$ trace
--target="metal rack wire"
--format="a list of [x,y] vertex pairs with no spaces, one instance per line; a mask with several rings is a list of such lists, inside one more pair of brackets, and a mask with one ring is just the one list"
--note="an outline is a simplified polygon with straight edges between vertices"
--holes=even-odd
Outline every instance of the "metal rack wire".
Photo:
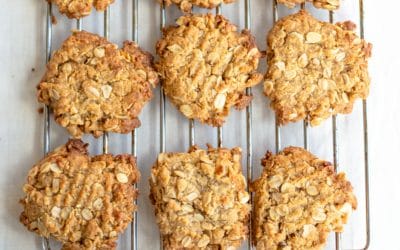
[[[364,246],[360,249],[369,249],[370,239],[370,218],[369,195],[368,135],[367,100],[363,100],[363,127],[364,149],[365,209],[366,241]],[[252,140],[253,130],[252,103],[246,109],[246,170],[248,184],[253,180],[253,168],[252,164],[253,150]],[[166,148],[166,104],[164,90],[160,87],[160,147],[159,152],[165,152]],[[52,48],[52,3],[47,3],[46,30],[46,65],[50,59]],[[44,156],[49,152],[50,146],[50,107],[44,106],[43,145]],[[337,116],[333,115],[332,122],[333,158],[335,169],[337,170],[339,166],[339,146]],[[132,0],[132,40],[138,42],[138,23],[139,18],[138,7],[138,0]],[[132,250],[138,250],[138,219],[136,211],[131,225],[130,244]],[[251,0],[244,0],[245,29],[251,29]],[[109,39],[110,29],[110,7],[104,13],[104,26],[103,34],[106,39]],[[281,148],[281,128],[276,117],[275,124],[275,148],[277,153]],[[364,9],[363,0],[359,0],[360,32],[360,37],[364,39]],[[309,149],[309,125],[307,121],[303,121],[303,140],[305,149]],[[189,146],[195,145],[195,124],[194,120],[189,120]],[[137,130],[135,129],[131,135],[131,152],[133,156],[137,157]],[[162,30],[166,24],[166,15],[165,4],[160,4],[160,29]],[[277,0],[272,0],[273,19],[275,23],[279,18]],[[221,126],[217,130],[217,143],[218,147],[222,147],[223,143],[223,130]],[[108,146],[109,140],[108,133],[103,134],[103,153],[108,153]],[[50,244],[48,239],[42,237],[42,250],[50,250]],[[337,250],[341,249],[341,235],[336,233],[335,242],[335,246]],[[251,242],[252,231],[250,224],[249,231],[249,239],[247,249],[252,249]],[[76,25],[77,30],[82,30],[82,19],[78,19]],[[329,11],[329,21],[333,23],[334,12]],[[222,10],[221,5],[215,9],[216,14],[221,14]],[[252,89],[247,87],[246,94],[252,96]],[[162,239],[160,235],[160,249],[162,249]],[[305,8],[305,4],[301,4],[301,8]],[[252,195],[250,201],[252,204]],[[136,205],[138,201],[134,201]]]
[[[252,107],[252,103],[248,103],[250,104],[246,107],[246,167],[247,183],[248,183],[247,187],[247,191],[251,194],[250,189],[250,184],[253,179],[253,168],[252,161],[253,149],[252,145],[253,127]],[[251,0],[244,0],[245,9],[245,29],[251,30]],[[252,249],[252,220],[249,220],[249,225],[248,246],[247,244],[248,249]],[[250,87],[246,89],[246,95],[251,96],[252,94],[252,88]],[[254,196],[250,195],[250,204],[253,204],[253,197]]]
[[[139,14],[138,12],[139,8],[138,4],[138,0],[132,0],[132,40],[137,43],[139,43],[138,26]],[[133,220],[131,224],[131,250],[137,250],[138,248],[138,220],[137,211],[135,211],[133,216]],[[134,129],[131,136],[132,142],[131,140],[132,146],[131,145],[132,150],[132,155],[137,158],[137,129]],[[135,199],[134,203],[137,207],[137,199]],[[137,188],[137,184],[135,182],[134,188],[136,189]]]
[[[51,57],[52,45],[52,5],[49,1],[47,5],[46,22],[46,41],[45,60],[46,64],[48,63]],[[50,107],[46,105],[45,104],[44,111],[44,116],[43,139],[43,151],[45,157],[49,152],[50,146]],[[42,238],[42,249],[45,250],[50,250],[50,244],[48,239],[46,238]]]
[[[222,147],[223,145],[223,127],[221,126],[217,128],[217,145],[218,147]],[[219,4],[216,8],[215,13],[216,15],[220,15],[222,12],[222,6],[220,5]]]
[[[161,153],[165,152],[166,146],[166,133],[165,135],[166,129],[166,109],[165,94],[163,89],[160,85],[160,153]],[[166,14],[165,5],[163,1],[160,5],[160,30],[162,33],[164,26],[165,28],[166,20]],[[194,146],[194,132],[195,134],[194,127],[194,121],[190,119],[190,128],[189,126],[190,134],[190,140],[189,144]],[[163,242],[162,236],[160,233],[160,250],[162,250],[163,246],[162,242]]]
[[[363,127],[364,149],[364,160],[365,194],[365,203],[366,213],[365,217],[366,229],[366,243],[362,249],[369,249],[371,237],[370,232],[370,205],[369,182],[369,154],[368,121],[368,104],[367,100],[363,100]],[[359,18],[360,22],[359,25],[360,31],[360,35],[361,39],[365,39],[364,28],[364,4],[363,0],[359,0]]]

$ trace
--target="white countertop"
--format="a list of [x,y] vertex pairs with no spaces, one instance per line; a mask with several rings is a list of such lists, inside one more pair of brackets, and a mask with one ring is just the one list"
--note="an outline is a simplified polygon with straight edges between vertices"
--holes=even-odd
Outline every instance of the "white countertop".
[[[29,168],[42,157],[42,127],[43,116],[36,111],[40,106],[36,100],[35,88],[45,70],[45,22],[46,6],[43,0],[1,0],[0,19],[0,88],[0,154],[2,173],[0,177],[0,249],[40,249],[40,239],[25,229],[19,222],[21,207],[18,202],[22,195],[22,186]],[[400,250],[398,243],[400,200],[400,168],[398,158],[400,154],[400,97],[399,71],[400,65],[398,15],[400,7],[400,2],[392,0],[384,2],[365,0],[365,38],[374,44],[373,57],[370,61],[370,70],[372,82],[369,104],[371,238],[371,249]],[[351,115],[339,116],[340,158],[340,170],[346,171],[354,186],[359,199],[359,209],[353,215],[343,237],[343,248],[360,248],[365,243],[364,200],[362,129],[362,107],[359,101]],[[141,170],[139,209],[139,249],[158,249],[158,232],[148,195],[149,191],[148,184],[149,170],[157,155],[159,147],[159,136],[158,89],[155,98],[143,111],[141,118],[143,126],[138,130],[138,159]],[[267,150],[274,150],[274,124],[273,113],[268,107],[260,85],[254,89],[254,169],[256,178],[260,171],[260,159]],[[154,45],[159,36],[159,7],[154,0],[140,0],[139,42],[142,47],[154,53]],[[167,108],[167,151],[186,151],[188,146],[188,122],[168,103]],[[120,44],[131,37],[131,0],[117,0],[111,11],[111,41]],[[253,32],[261,49],[265,49],[265,37],[272,24],[271,0],[252,0],[252,19]],[[245,112],[234,111],[224,127],[224,145],[228,147],[239,146],[246,147]],[[331,120],[311,130],[310,135],[311,151],[323,159],[332,160]],[[57,48],[75,26],[75,22],[59,15],[55,7],[58,23],[54,28],[53,48]],[[282,136],[283,145],[302,145],[302,124],[293,124],[284,128]],[[244,2],[239,3],[223,7],[222,13],[242,28],[244,24]],[[350,19],[358,22],[357,0],[344,0],[343,6],[335,17],[337,21]],[[196,123],[196,143],[203,147],[208,142],[216,144],[216,130]],[[110,135],[111,153],[125,153],[130,151],[130,136]],[[83,21],[84,30],[102,34],[102,14],[95,13]],[[52,121],[51,148],[65,143],[69,135]],[[83,139],[90,143],[91,154],[100,153],[101,142],[88,136]],[[126,250],[129,246],[129,236],[121,236],[119,247]],[[168,23],[172,23],[179,12],[175,8],[168,10]],[[327,19],[326,11],[314,11],[321,18]],[[265,72],[265,61],[260,66],[260,72]],[[308,5],[307,9],[315,9]]]

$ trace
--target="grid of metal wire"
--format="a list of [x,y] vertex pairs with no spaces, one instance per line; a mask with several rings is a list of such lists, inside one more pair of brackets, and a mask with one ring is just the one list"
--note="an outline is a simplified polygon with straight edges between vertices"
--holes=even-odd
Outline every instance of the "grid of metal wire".
[[[370,242],[370,218],[369,195],[369,176],[368,153],[368,128],[367,101],[363,100],[363,127],[364,149],[365,211],[365,229],[366,241],[364,245],[361,249],[368,249]],[[252,140],[253,130],[252,103],[246,109],[246,169],[248,184],[253,180],[253,170],[252,161],[253,151]],[[164,91],[160,87],[160,152],[165,152],[166,146],[166,104]],[[46,26],[46,65],[50,59],[52,50],[52,5],[49,1],[47,5]],[[43,151],[45,156],[49,152],[50,146],[50,108],[46,105],[44,108],[43,141]],[[338,169],[339,156],[338,152],[339,148],[337,116],[333,115],[332,121],[333,156],[335,169]],[[138,42],[139,9],[138,0],[132,0],[132,40]],[[132,250],[138,250],[138,217],[135,211],[133,222],[131,224],[130,244]],[[245,29],[251,29],[251,0],[244,0]],[[110,8],[108,7],[104,13],[103,32],[103,36],[108,39],[110,32]],[[275,125],[275,149],[277,153],[281,148],[281,127],[276,118]],[[359,0],[360,37],[364,39],[364,5],[363,0]],[[305,149],[309,149],[309,125],[307,121],[303,122],[303,144]],[[194,120],[189,120],[189,146],[195,145],[195,124]],[[131,152],[133,156],[137,157],[137,130],[133,130],[131,137]],[[160,29],[162,30],[166,24],[166,15],[165,4],[160,4]],[[279,18],[277,0],[272,0],[273,19],[275,23]],[[218,147],[222,147],[223,143],[223,127],[217,128],[217,143]],[[108,148],[109,140],[108,133],[103,134],[103,153],[108,153]],[[335,247],[337,250],[342,249],[341,244],[341,235],[336,233],[335,242]],[[51,250],[48,238],[42,238],[42,250]],[[76,24],[77,30],[82,30],[83,20],[79,19]],[[329,20],[332,24],[334,20],[334,12],[329,11]],[[214,12],[217,14],[221,14],[223,8],[219,5]],[[246,94],[252,96],[252,89],[247,87]],[[248,241],[247,249],[252,249],[251,240]],[[249,239],[251,239],[252,232],[250,224]],[[162,249],[162,239],[160,235],[160,249]],[[301,4],[301,8],[305,8],[305,4]],[[251,196],[250,202],[253,201]],[[138,201],[134,201],[136,205]]]

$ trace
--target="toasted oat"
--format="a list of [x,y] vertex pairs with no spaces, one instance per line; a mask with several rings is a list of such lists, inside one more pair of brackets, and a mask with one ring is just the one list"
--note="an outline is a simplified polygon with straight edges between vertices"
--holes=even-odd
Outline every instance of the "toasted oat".
[[116,0],[46,0],[57,5],[59,9],[60,13],[67,15],[70,18],[74,18],[78,19],[85,16],[89,15],[93,7],[98,11],[103,11],[111,4]]
[[253,242],[257,249],[322,249],[326,242],[328,234],[332,231],[343,232],[343,227],[353,209],[356,209],[357,203],[356,198],[353,193],[351,184],[347,181],[344,173],[335,174],[331,163],[321,160],[302,148],[288,147],[275,156],[268,152],[262,163],[264,170],[261,177],[252,184],[252,189],[255,193],[253,220]]
[[[137,209],[133,203],[137,196],[137,192],[132,185],[138,181],[139,175],[134,157],[127,155],[121,155],[114,157],[108,154],[89,158],[85,143],[75,138],[48,155],[31,169],[23,189],[26,196],[21,200],[24,210],[20,217],[21,222],[30,230],[46,238],[52,237],[62,242],[64,249],[115,249],[118,233],[122,232],[132,220],[132,213]],[[118,174],[124,174],[128,180],[122,184],[118,179]]]
[[234,2],[236,0],[157,0],[162,3],[163,3],[167,6],[172,5],[170,4],[175,4],[184,12],[189,13],[192,11],[192,7],[196,6],[199,7],[211,9],[216,7],[221,4],[226,4]]
[[152,90],[158,82],[158,75],[152,67],[152,56],[148,53],[141,50],[136,43],[125,41],[123,49],[118,49],[117,46],[96,35],[84,31],[73,33],[63,44],[61,48],[57,50],[47,66],[47,71],[38,87],[38,97],[39,101],[48,105],[53,109],[56,122],[67,129],[73,137],[80,137],[85,133],[92,133],[96,138],[106,132],[127,133],[141,125],[138,116],[142,108],[152,97]]
[[278,3],[281,3],[287,6],[287,7],[292,8],[297,4],[305,3],[306,1],[311,2],[312,2],[315,7],[319,8],[323,8],[329,10],[337,10],[340,6],[340,0],[277,0]]
[[248,229],[247,225],[250,209],[248,202],[250,197],[246,189],[246,182],[241,171],[241,148],[235,148],[231,150],[222,148],[216,149],[210,148],[206,151],[194,147],[187,153],[166,153],[160,154],[157,161],[153,167],[150,181],[151,193],[150,198],[155,207],[155,212],[163,239],[164,249],[236,249],[247,236]]
[[275,111],[281,124],[307,119],[314,126],[319,124],[333,114],[350,113],[357,98],[366,99],[369,93],[370,79],[368,73],[368,64],[367,60],[370,56],[372,45],[361,39],[352,31],[355,25],[350,22],[339,23],[335,25],[317,20],[303,9],[298,13],[284,18],[277,22],[268,35],[268,69],[264,86],[264,92],[270,98],[272,107]]
[[161,57],[156,66],[163,79],[163,87],[166,94],[171,100],[186,117],[196,119],[214,126],[221,126],[228,115],[232,106],[236,105],[237,109],[246,107],[251,100],[251,96],[246,96],[245,89],[259,83],[262,78],[256,71],[261,54],[257,48],[251,35],[247,29],[238,34],[237,28],[221,15],[205,14],[207,15],[189,15],[179,18],[177,22],[178,26],[172,26],[163,30],[163,37],[157,44],[157,54]]

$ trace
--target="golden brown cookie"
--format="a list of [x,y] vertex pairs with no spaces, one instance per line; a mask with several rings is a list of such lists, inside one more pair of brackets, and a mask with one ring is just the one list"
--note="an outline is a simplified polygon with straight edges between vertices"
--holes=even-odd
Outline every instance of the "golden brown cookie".
[[314,18],[304,9],[298,13],[279,20],[269,33],[267,38],[268,48],[267,54],[269,67],[265,78],[264,91],[271,101],[271,105],[278,117],[281,124],[307,119],[314,126],[319,124],[333,114],[346,114],[351,112],[355,101],[359,98],[364,99],[368,97],[370,81],[367,61],[371,54],[372,45],[361,39],[351,30],[356,26],[350,22],[334,24],[319,21]]
[[231,150],[222,148],[216,149],[209,147],[207,151],[192,147],[188,153],[166,153],[160,154],[157,161],[153,167],[150,182],[151,192],[150,197],[155,209],[156,218],[159,225],[163,240],[164,249],[168,250],[177,249],[236,249],[247,236],[250,207],[248,203],[250,197],[246,189],[246,182],[241,170],[241,148],[235,148]]
[[184,12],[188,13],[192,11],[192,7],[196,6],[199,7],[211,9],[216,7],[221,4],[226,4],[234,2],[236,0],[157,0],[162,3],[163,3],[167,6],[172,5],[170,4],[175,4]]
[[347,181],[344,173],[335,174],[332,164],[319,159],[304,149],[295,147],[288,147],[275,156],[268,152],[262,163],[264,169],[261,177],[252,184],[252,189],[255,193],[254,200],[253,225],[253,242],[257,249],[280,249],[313,250],[322,249],[326,242],[329,232],[342,232],[349,215],[357,205],[356,198],[353,193],[351,184]]
[[64,146],[60,147],[48,155],[31,169],[23,189],[26,196],[21,200],[24,210],[20,217],[21,222],[30,230],[46,238],[52,237],[63,243],[63,249],[115,249],[118,234],[124,231],[133,218],[133,212],[137,209],[133,202],[137,196],[137,191],[131,186],[139,180],[139,173],[136,166],[136,160],[130,155],[113,156],[109,154],[92,157],[88,157],[87,145],[78,139],[72,139]]
[[138,116],[142,108],[152,97],[152,90],[158,82],[158,75],[152,67],[152,56],[148,53],[143,51],[133,42],[126,41],[122,49],[118,49],[116,45],[111,43],[99,36],[84,31],[73,33],[54,54],[47,66],[47,71],[38,87],[38,100],[52,108],[57,123],[66,128],[73,137],[80,137],[85,133],[91,133],[97,138],[105,132],[127,133],[140,126]]
[[312,2],[315,7],[330,10],[335,10],[339,8],[340,6],[340,0],[277,0],[278,3],[281,3],[285,5],[290,8],[296,7],[294,6],[297,4],[299,4],[307,2]]
[[82,17],[87,16],[89,15],[93,7],[98,11],[103,11],[111,4],[116,0],[46,0],[57,5],[59,9],[60,13],[64,14],[70,18],[74,18],[78,19]]
[[256,72],[261,54],[257,48],[253,38],[247,29],[238,34],[237,28],[221,15],[205,14],[207,15],[189,15],[181,17],[177,20],[177,26],[171,26],[163,30],[163,37],[157,44],[157,53],[161,60],[155,65],[163,79],[163,86],[165,93],[179,110],[188,118],[198,119],[202,122],[215,126],[221,126],[228,115],[231,107],[235,106],[240,109],[246,107],[251,101],[252,97],[245,94],[245,88],[256,85],[263,77]]

